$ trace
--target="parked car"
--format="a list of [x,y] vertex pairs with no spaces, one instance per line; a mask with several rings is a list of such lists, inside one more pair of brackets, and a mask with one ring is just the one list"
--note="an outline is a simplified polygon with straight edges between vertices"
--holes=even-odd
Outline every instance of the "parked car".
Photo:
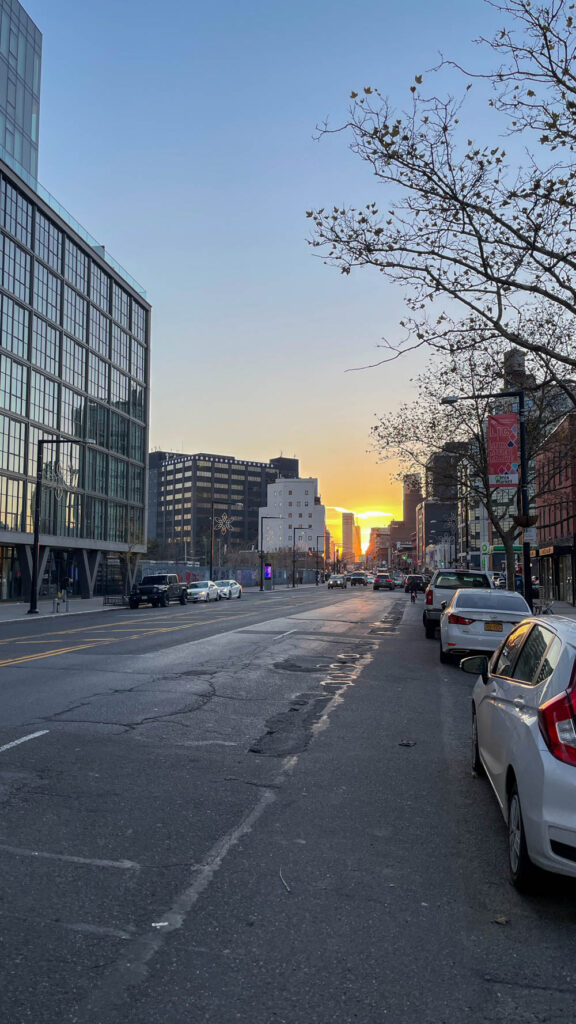
[[529,889],[536,876],[535,866],[576,878],[576,728],[576,622],[560,616],[526,619],[516,627],[490,660],[481,655],[463,659],[460,668],[479,677],[472,692],[472,767],[475,774],[487,773],[507,825],[509,868],[512,882],[520,889]]
[[129,595],[129,608],[136,609],[142,603],[148,603],[155,607],[167,607],[171,601],[177,601],[181,604],[187,604],[187,591],[186,584],[179,581],[177,574],[165,573],[144,576],[138,584],[134,584]]
[[242,596],[242,585],[235,580],[230,579],[226,580],[218,580],[214,582],[219,591],[222,598],[230,599],[233,597],[240,599]]
[[222,596],[216,584],[212,581],[194,581],[188,584],[187,595],[189,601],[194,603],[201,602],[207,602],[215,600],[220,600]]
[[442,614],[442,602],[448,603],[456,590],[461,588],[472,589],[493,589],[494,585],[490,576],[486,571],[467,569],[445,569],[436,570],[425,592],[425,605],[423,615],[423,622],[426,638],[433,639]]
[[374,579],[373,590],[395,590],[395,584],[393,578],[387,574],[378,574]]
[[333,575],[329,577],[327,584],[329,590],[330,589],[337,588],[342,589],[346,589],[347,585],[347,578],[342,575]]
[[419,574],[410,574],[405,577],[404,584],[404,590],[407,594],[415,585],[417,590],[422,592],[426,589],[423,575]]
[[531,615],[530,607],[521,595],[512,591],[496,589],[459,589],[453,595],[442,614],[440,624],[440,661],[445,664],[455,655],[473,651],[494,651],[517,623]]

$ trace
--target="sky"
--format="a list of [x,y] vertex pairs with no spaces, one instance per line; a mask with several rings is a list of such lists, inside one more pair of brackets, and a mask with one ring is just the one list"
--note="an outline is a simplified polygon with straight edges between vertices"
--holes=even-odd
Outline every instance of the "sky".
[[144,287],[152,307],[151,448],[223,454],[262,462],[282,454],[299,457],[301,475],[318,477],[330,529],[338,532],[341,507],[361,514],[365,540],[371,528],[401,517],[401,485],[390,480],[392,465],[379,463],[369,433],[377,418],[411,397],[410,381],[424,366],[422,352],[373,369],[357,370],[382,358],[381,338],[395,336],[405,308],[401,291],[366,269],[344,278],[310,248],[306,209],[382,200],[382,189],[338,134],[317,141],[314,129],[326,119],[335,127],[346,117],[350,92],[371,84],[402,106],[415,75],[437,64],[441,52],[471,65],[481,57],[472,39],[493,33],[496,13],[482,0],[357,0],[353,5],[343,0],[222,0],[209,6],[182,0],[99,0],[98,5],[69,0],[22,0],[43,35],[39,180]]

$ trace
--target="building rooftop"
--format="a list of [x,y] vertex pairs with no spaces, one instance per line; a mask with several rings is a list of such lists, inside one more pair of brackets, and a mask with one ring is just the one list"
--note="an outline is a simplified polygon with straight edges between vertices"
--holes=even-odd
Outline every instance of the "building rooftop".
[[34,176],[30,174],[0,144],[0,159],[9,167],[70,227],[113,269],[131,286],[133,290],[145,298],[147,293],[144,288],[105,250],[105,246],[97,241],[59,202],[38,181]]

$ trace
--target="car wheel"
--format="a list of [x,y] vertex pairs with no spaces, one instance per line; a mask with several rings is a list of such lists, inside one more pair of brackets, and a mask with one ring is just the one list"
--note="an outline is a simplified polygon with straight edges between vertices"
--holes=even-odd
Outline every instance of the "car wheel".
[[160,601],[160,605],[163,607],[168,607],[169,603],[169,595],[164,593],[161,597]]
[[535,881],[537,872],[528,854],[525,835],[520,801],[516,782],[514,781],[510,790],[508,802],[508,848],[510,876],[513,885],[520,891],[530,891]]
[[181,605],[186,605],[187,603],[187,596],[184,592],[183,594],[181,594],[179,599]]
[[451,659],[450,653],[444,650],[442,646],[442,642],[440,638],[439,651],[439,659],[442,664],[446,664],[450,663]]
[[434,639],[435,637],[436,627],[435,623],[427,618],[425,618],[424,623],[425,631],[425,635],[427,639]]
[[240,590],[237,596],[238,599],[241,599],[242,597],[242,591]]
[[484,776],[485,772],[479,753],[477,726],[477,718],[475,709],[473,707],[472,714],[471,747],[471,763],[472,775],[476,777]]
[[138,600],[130,599],[129,603],[130,609],[134,610],[139,608],[139,602]]

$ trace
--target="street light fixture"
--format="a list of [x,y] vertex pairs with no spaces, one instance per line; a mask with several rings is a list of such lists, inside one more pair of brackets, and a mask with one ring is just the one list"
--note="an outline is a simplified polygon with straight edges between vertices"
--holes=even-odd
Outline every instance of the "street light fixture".
[[263,535],[263,526],[264,520],[274,519],[278,520],[286,518],[282,516],[274,516],[268,515],[260,517],[260,550],[259,554],[260,560],[260,580],[259,589],[262,593],[264,589],[264,558]]
[[31,583],[30,604],[27,614],[38,614],[37,600],[39,565],[41,500],[43,477],[43,450],[45,445],[57,444],[62,445],[76,444],[85,446],[95,444],[95,439],[76,440],[57,437],[39,438],[38,443],[36,478],[35,507],[34,517],[32,557],[32,576]]
[[[492,393],[484,393],[468,396],[447,396],[441,399],[441,405],[455,405],[458,401],[509,397],[518,399],[519,434],[519,446],[521,481],[521,520],[525,527],[529,522],[529,499],[527,479],[528,474],[526,440],[526,427],[525,394],[524,389],[516,389]],[[523,539],[523,560],[524,596],[531,610],[533,610],[533,601],[532,584],[530,568],[530,543]]]
[[292,587],[295,588],[295,576],[296,554],[296,530],[308,530],[308,526],[303,525],[301,526],[294,526],[293,531],[293,545],[292,568]]

